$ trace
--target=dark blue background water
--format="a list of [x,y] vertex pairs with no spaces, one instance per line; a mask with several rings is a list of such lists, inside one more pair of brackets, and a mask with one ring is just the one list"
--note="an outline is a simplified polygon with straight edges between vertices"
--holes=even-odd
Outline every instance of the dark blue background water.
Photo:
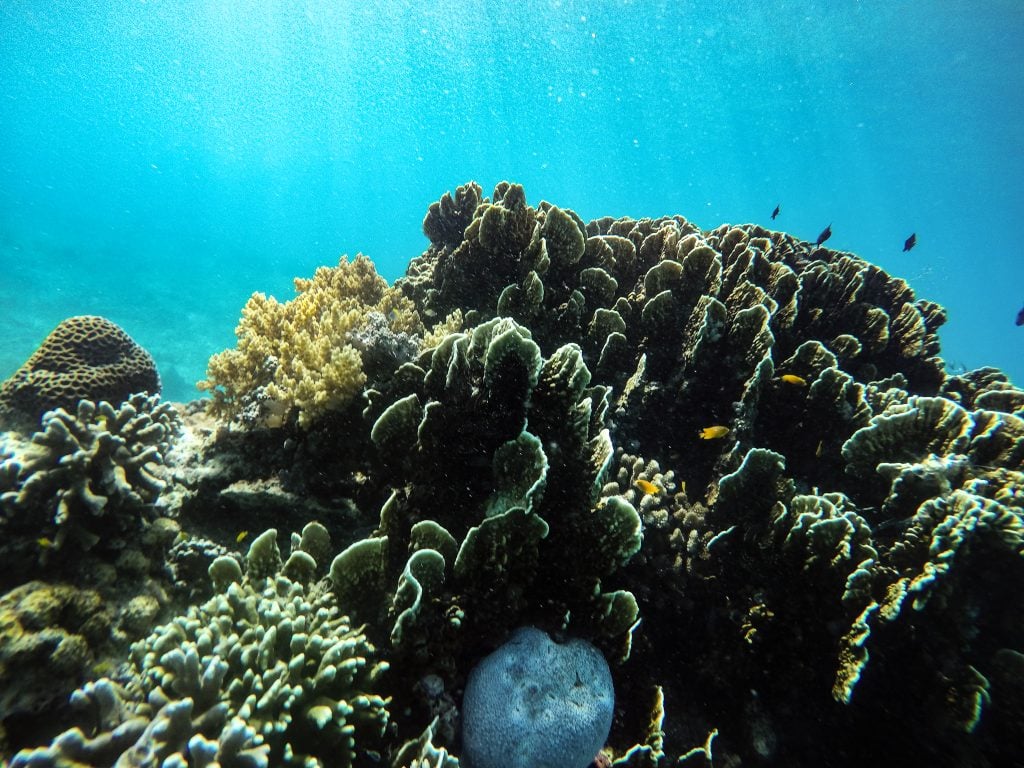
[[[54,2],[5,0],[0,7],[0,180],[0,379],[14,370],[61,318],[95,312],[117,321],[156,356],[170,398],[189,398],[210,354],[234,343],[233,328],[246,297],[257,289],[288,299],[292,280],[346,253],[366,252],[390,280],[427,244],[419,226],[428,204],[458,184],[475,178],[488,190],[503,178],[523,183],[532,204],[547,198],[584,216],[682,214],[706,229],[724,222],[765,224],[774,205],[783,205],[775,226],[811,240],[831,222],[831,246],[856,253],[911,281],[919,295],[947,305],[951,319],[943,334],[946,360],[970,367],[994,363],[1024,383],[1024,331],[1012,322],[1024,299],[1024,258],[1017,231],[1023,222],[1024,4],[1015,0],[976,2],[417,2]],[[910,254],[900,252],[911,230],[920,242]]]

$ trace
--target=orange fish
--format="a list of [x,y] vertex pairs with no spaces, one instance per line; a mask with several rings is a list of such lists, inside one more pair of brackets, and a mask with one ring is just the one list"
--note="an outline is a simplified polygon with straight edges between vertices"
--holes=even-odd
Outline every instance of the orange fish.
[[719,425],[714,425],[698,430],[698,438],[705,440],[719,439],[728,435],[731,430],[727,427]]
[[643,479],[637,479],[634,484],[646,495],[655,495],[661,490],[655,484]]
[[800,386],[806,386],[807,384],[806,380],[799,376],[792,374],[784,374],[779,377],[782,382],[793,385]]

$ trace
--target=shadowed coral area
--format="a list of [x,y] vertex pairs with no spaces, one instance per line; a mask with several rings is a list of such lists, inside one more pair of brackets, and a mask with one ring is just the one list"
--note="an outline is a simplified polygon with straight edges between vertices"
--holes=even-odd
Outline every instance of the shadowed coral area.
[[312,554],[301,547],[327,538],[327,531],[313,523],[292,537],[292,550],[287,562],[282,562],[273,528],[255,539],[247,551],[245,572],[237,559],[224,556],[214,561],[209,570],[218,594],[166,624],[132,647],[128,674],[119,683],[105,677],[74,692],[72,702],[84,726],[69,730],[50,747],[18,755],[11,766],[26,766],[48,761],[89,765],[169,763],[186,765],[199,754],[224,766],[315,765],[351,765],[361,761],[366,751],[382,737],[387,721],[387,701],[373,692],[387,664],[375,661],[375,650],[338,610],[331,595],[311,588],[318,566]]
[[[256,294],[243,311],[237,348],[213,357],[206,386],[214,398],[181,409],[181,425],[154,454],[143,436],[110,459],[67,414],[48,417],[47,425],[80,436],[81,476],[30,459],[39,450],[14,437],[1,444],[0,485],[10,518],[52,526],[60,498],[89,532],[119,509],[150,523],[121,526],[115,550],[164,552],[166,574],[120,568],[171,620],[135,646],[126,680],[86,683],[72,699],[101,713],[101,728],[44,743],[72,721],[67,713],[22,738],[16,764],[41,768],[63,758],[96,766],[135,747],[180,765],[184,746],[222,765],[289,763],[457,768],[461,751],[460,710],[469,672],[522,625],[590,642],[608,661],[615,688],[615,716],[598,764],[628,766],[941,764],[1005,766],[1020,754],[1024,685],[1024,393],[994,368],[947,375],[936,336],[946,314],[899,279],[858,258],[752,224],[703,230],[683,217],[582,219],[546,201],[531,206],[522,187],[503,181],[489,197],[472,181],[431,204],[422,227],[431,244],[389,288],[364,256],[296,282],[298,296],[285,304]],[[122,602],[118,626],[137,629],[157,614]],[[160,519],[161,530],[182,530],[171,545],[145,548]],[[49,502],[31,495],[35,473],[54,478]],[[274,529],[298,530],[285,561]],[[130,423],[103,410],[112,441]],[[17,552],[33,554],[29,528],[17,528]],[[89,474],[92,465],[116,468],[106,486]],[[88,503],[98,487],[108,489],[108,505]],[[89,652],[125,661],[101,642]],[[140,460],[159,485],[131,470]]]

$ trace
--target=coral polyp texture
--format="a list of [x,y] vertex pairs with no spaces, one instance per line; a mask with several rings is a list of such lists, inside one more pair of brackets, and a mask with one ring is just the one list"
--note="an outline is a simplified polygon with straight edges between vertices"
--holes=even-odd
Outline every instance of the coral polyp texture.
[[155,364],[149,353],[132,340],[126,332],[110,320],[96,316],[76,316],[64,320],[47,336],[39,347],[15,373],[0,385],[0,427],[33,427],[45,412],[59,408],[74,412],[80,399],[105,400],[117,405],[136,393],[160,394],[161,385]]
[[[283,303],[260,293],[253,294],[244,308],[236,331],[238,347],[215,355],[210,361],[206,378],[198,387],[212,393],[215,412],[245,421],[276,426],[293,416],[302,427],[353,402],[367,382],[368,368],[378,376],[386,375],[407,357],[408,337],[423,330],[411,303],[379,277],[369,259],[360,255],[350,262],[343,257],[336,268],[320,267],[311,279],[295,279],[296,297]],[[369,358],[383,361],[384,369],[373,371]],[[412,351],[418,351],[418,344],[412,344]]]
[[614,694],[609,668],[602,654],[589,643],[576,639],[556,643],[545,633],[532,627],[524,627],[515,631],[508,641],[474,667],[468,679],[463,701],[463,764],[470,768],[499,768],[508,765],[518,768],[585,768],[603,747],[611,726],[614,707]]
[[161,478],[164,459],[180,421],[172,405],[138,393],[116,407],[107,402],[80,401],[74,413],[59,409],[47,413],[42,420],[42,429],[27,440],[8,440],[11,456],[2,461],[0,473],[9,477],[6,490],[0,487],[0,508],[5,513],[2,522],[6,536],[0,548],[5,554],[5,567],[0,569],[0,580],[6,581],[10,570],[25,554],[24,542],[44,560],[74,560],[76,551],[121,549],[126,534],[143,526],[147,510],[166,486]]
[[[244,309],[236,348],[213,357],[205,386],[213,398],[184,410],[169,453],[146,442],[108,457],[108,437],[95,442],[66,410],[48,417],[36,468],[17,435],[0,444],[0,490],[24,543],[32,530],[48,544],[18,551],[24,562],[43,560],[67,525],[60,552],[107,520],[121,520],[123,532],[87,551],[167,553],[164,573],[117,568],[139,588],[116,612],[122,636],[178,613],[133,648],[119,674],[87,682],[84,650],[53,681],[90,720],[74,725],[67,713],[22,737],[16,765],[141,763],[188,765],[333,764],[455,768],[468,750],[461,729],[471,671],[522,627],[585,641],[608,662],[616,699],[611,730],[599,754],[575,757],[626,766],[937,764],[1009,766],[1024,750],[1024,392],[993,368],[947,375],[936,336],[946,312],[891,275],[859,258],[754,225],[701,228],[681,216],[584,220],[568,208],[529,202],[523,187],[502,181],[490,196],[470,182],[431,204],[422,225],[430,245],[389,288],[364,256],[296,282],[298,296],[284,304],[256,293]],[[304,530],[282,558],[273,532],[248,536],[272,525]],[[506,741],[487,764],[531,762],[531,753]],[[76,650],[84,628],[53,620],[52,636]],[[505,733],[489,707],[471,713],[481,733]],[[174,545],[146,548],[147,531],[176,529]],[[83,446],[60,459],[70,437]]]
[[375,649],[338,609],[331,593],[316,587],[317,562],[302,546],[327,536],[325,529],[311,522],[301,536],[293,535],[288,559],[282,563],[274,529],[256,538],[248,550],[245,569],[237,559],[221,557],[210,566],[210,576],[218,591],[213,598],[173,619],[132,647],[127,678],[120,683],[107,678],[85,685],[71,696],[86,726],[67,730],[50,747],[18,753],[10,765],[23,767],[62,764],[97,765],[176,765],[211,764],[245,767],[278,765],[345,766],[365,763],[367,750],[378,745],[387,724],[387,700],[374,693],[388,664],[377,659]]

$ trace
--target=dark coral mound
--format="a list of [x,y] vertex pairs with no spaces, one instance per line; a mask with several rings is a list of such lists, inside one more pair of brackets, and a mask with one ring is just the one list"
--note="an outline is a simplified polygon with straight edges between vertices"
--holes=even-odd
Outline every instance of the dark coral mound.
[[[693,435],[708,425],[724,425],[745,445],[789,445],[809,484],[839,468],[834,458],[840,444],[870,416],[858,403],[863,386],[896,376],[908,394],[935,395],[945,379],[937,334],[946,314],[937,304],[917,299],[907,283],[850,254],[833,251],[755,226],[723,226],[706,233],[679,216],[656,219],[601,219],[585,224],[573,213],[545,202],[529,207],[521,186],[501,183],[488,200],[473,183],[464,188],[431,207],[424,228],[433,243],[398,283],[428,318],[442,319],[459,309],[469,326],[496,316],[507,316],[528,327],[543,351],[571,342],[579,344],[596,383],[612,386],[613,419],[632,452],[687,455],[687,482],[707,483],[722,442],[694,447]],[[805,385],[788,385],[781,375],[799,376]],[[467,224],[467,201],[481,200]],[[462,227],[463,238],[456,242],[450,234]]]
[[[998,762],[1020,744],[1011,734],[1024,689],[1008,671],[1024,657],[1022,479],[1024,394],[992,368],[948,378],[939,355],[938,329],[946,319],[942,307],[917,298],[907,283],[858,258],[748,224],[703,231],[684,218],[583,220],[545,201],[531,208],[520,186],[502,183],[488,199],[471,183],[431,208],[424,227],[432,243],[399,283],[426,318],[444,318],[458,310],[469,326],[507,316],[528,328],[543,355],[565,344],[579,345],[594,387],[608,388],[607,426],[619,460],[601,493],[635,504],[643,523],[643,546],[606,587],[625,587],[637,598],[642,625],[632,635],[632,654],[615,676],[624,717],[611,734],[617,755],[632,762],[680,754],[718,729],[712,749],[691,751],[688,764],[710,763],[710,752],[727,763],[855,765],[870,759]],[[468,201],[479,201],[470,219]]]
[[0,385],[0,423],[17,425],[36,424],[45,412],[59,408],[74,412],[80,400],[107,401],[115,405],[122,403],[135,393],[159,394],[161,387],[159,375],[152,357],[115,323],[100,316],[74,316],[59,323],[27,361],[8,379]]

